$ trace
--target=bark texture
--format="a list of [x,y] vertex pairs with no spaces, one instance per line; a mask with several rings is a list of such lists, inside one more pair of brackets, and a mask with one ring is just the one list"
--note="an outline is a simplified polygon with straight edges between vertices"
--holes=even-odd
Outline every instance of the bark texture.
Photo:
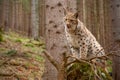
[[[120,47],[119,49],[120,45],[120,1],[118,0],[114,0],[110,1],[111,5],[110,4],[111,9],[112,15],[111,14],[112,18],[111,21],[113,25],[112,24],[113,32],[114,39],[117,44],[114,45],[118,46],[119,44],[119,47],[117,49],[116,51],[120,49]],[[120,76],[119,71],[120,73],[120,67],[119,69],[120,65],[119,62],[120,64],[120,57],[114,56],[113,59],[113,79],[116,80],[120,80]],[[116,54],[120,55],[120,52],[119,52]]]
[[[52,53],[51,54],[58,63],[61,64],[62,57],[61,57],[64,52],[67,52],[67,48],[66,44],[65,40],[66,41],[65,37],[63,21],[64,13],[63,7],[70,7],[68,8],[72,11],[75,11],[76,9],[76,1],[66,0],[45,0],[46,4],[45,2],[46,6],[46,45],[48,52]],[[43,80],[57,80],[57,73],[58,75],[57,71],[53,65],[46,59],[45,65],[46,69],[43,77]],[[61,79],[63,75],[62,73],[58,73],[62,75],[61,76],[60,75]]]

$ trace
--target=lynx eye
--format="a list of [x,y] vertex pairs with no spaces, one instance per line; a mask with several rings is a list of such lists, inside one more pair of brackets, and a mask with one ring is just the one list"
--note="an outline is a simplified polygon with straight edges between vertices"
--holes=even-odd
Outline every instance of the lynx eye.
[[70,22],[73,22],[75,20],[70,20]]
[[67,21],[66,17],[65,19],[64,17],[64,21]]
[[76,24],[76,21],[74,20],[71,20],[69,21],[73,23]]

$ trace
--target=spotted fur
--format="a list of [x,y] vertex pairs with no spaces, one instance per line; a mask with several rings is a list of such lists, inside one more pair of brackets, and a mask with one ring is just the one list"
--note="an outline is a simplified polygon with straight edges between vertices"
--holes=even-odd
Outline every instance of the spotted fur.
[[74,14],[69,12],[69,14],[68,12],[64,18],[65,28],[65,30],[67,41],[69,45],[71,52],[73,56],[78,58],[81,59],[79,58],[84,58],[84,59],[93,57],[98,56],[104,55],[105,54],[103,49],[96,39],[93,35],[86,27],[78,18],[78,14],[76,13]]

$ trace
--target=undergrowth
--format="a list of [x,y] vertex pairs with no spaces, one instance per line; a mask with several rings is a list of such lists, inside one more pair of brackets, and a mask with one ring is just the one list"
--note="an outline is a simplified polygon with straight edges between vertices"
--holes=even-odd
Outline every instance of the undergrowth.
[[[41,77],[43,73],[44,69],[44,58],[41,56],[42,52],[45,48],[44,41],[41,40],[37,41],[32,39],[18,34],[14,32],[8,32],[10,33],[2,34],[2,39],[0,43],[0,80],[3,80],[7,78],[9,80],[36,80],[34,79],[39,80],[41,80]],[[1,38],[1,34],[0,36]]]
[[[97,78],[96,77],[94,73],[94,72],[89,64],[81,62],[82,63],[76,63],[78,62],[74,63],[69,67],[67,69],[67,80],[96,80],[95,78]],[[97,67],[97,73],[101,78],[101,80],[112,80],[111,74],[110,76],[109,73],[106,73],[105,70],[98,66]],[[110,65],[106,68],[108,68],[108,72],[112,73],[112,66],[111,68],[112,62],[109,60],[108,59],[107,64]],[[97,80],[98,80],[100,79],[97,79]]]

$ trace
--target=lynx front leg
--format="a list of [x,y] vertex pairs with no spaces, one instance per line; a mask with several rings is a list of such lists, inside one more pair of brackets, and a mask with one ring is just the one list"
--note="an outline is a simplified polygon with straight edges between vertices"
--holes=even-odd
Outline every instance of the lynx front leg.
[[71,48],[72,56],[78,58],[76,59],[80,59],[80,55],[79,52],[80,54],[79,50],[80,52],[79,48],[75,48],[73,47]]
[[80,58],[82,59],[86,59],[87,57],[87,51],[88,49],[84,47],[80,47]]

